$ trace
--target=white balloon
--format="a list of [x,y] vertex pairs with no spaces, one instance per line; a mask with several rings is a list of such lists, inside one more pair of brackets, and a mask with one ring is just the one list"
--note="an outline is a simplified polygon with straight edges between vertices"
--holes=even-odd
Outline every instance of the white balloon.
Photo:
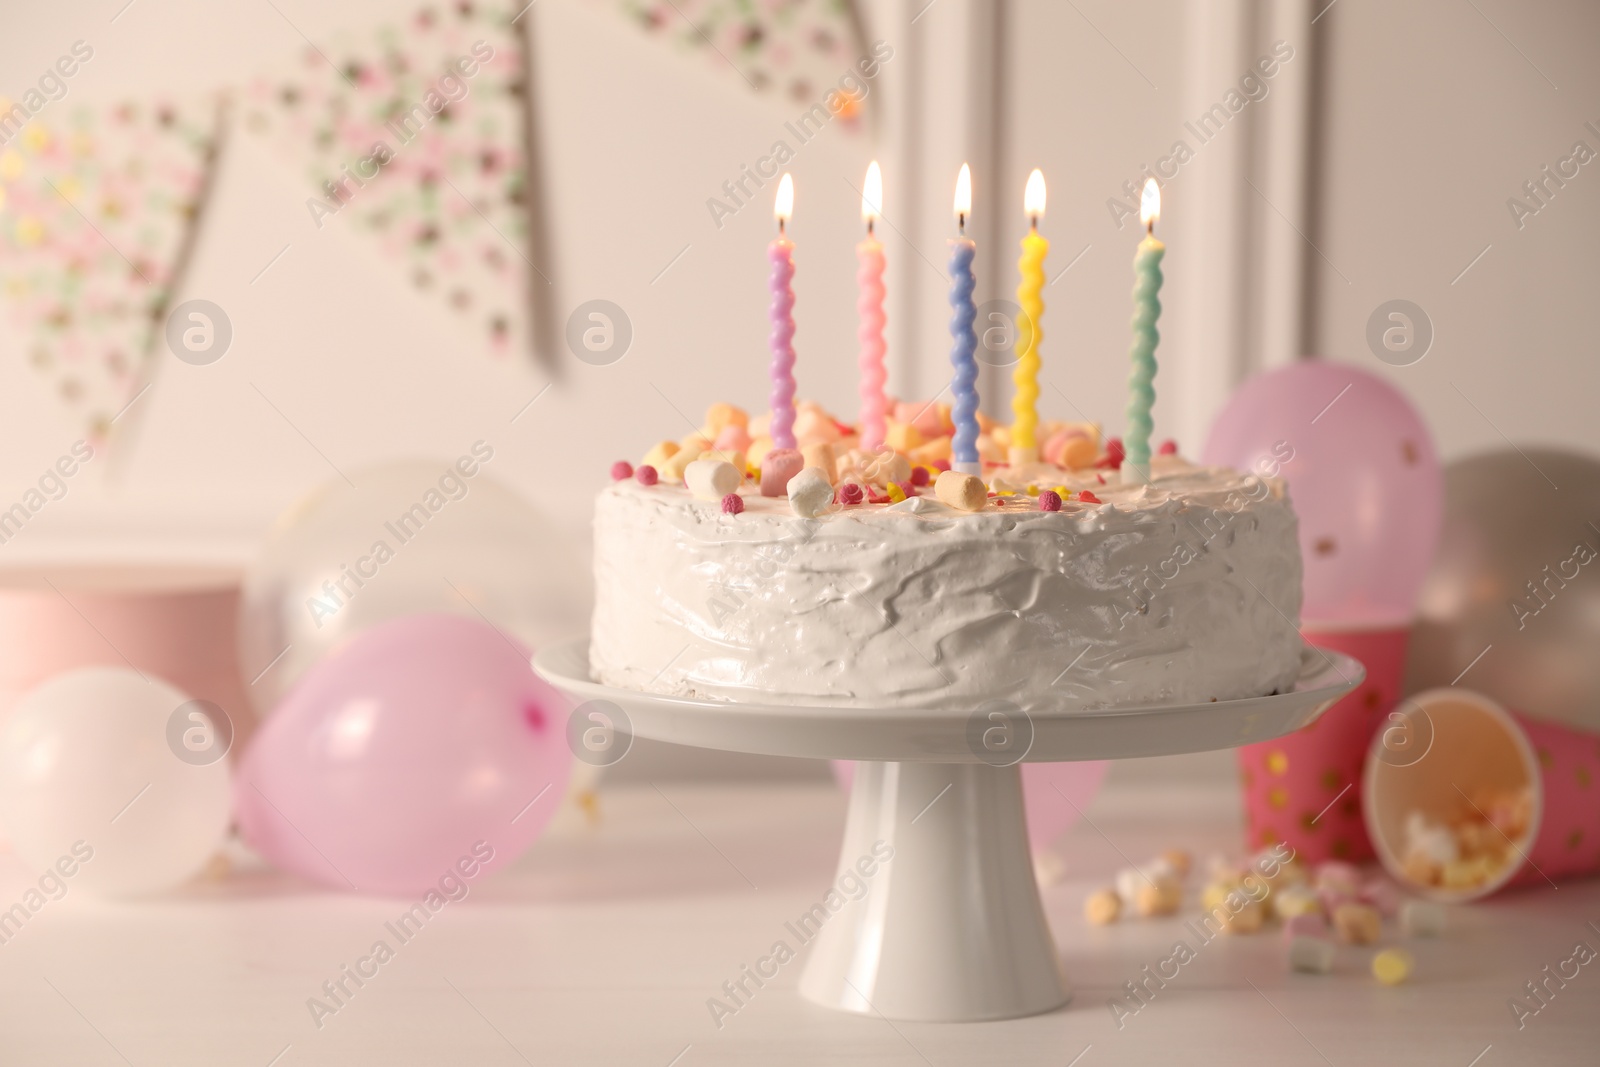
[[173,887],[199,872],[220,845],[230,819],[231,783],[225,752],[232,731],[215,709],[156,679],[122,668],[95,667],[63,673],[25,694],[0,726],[0,814],[19,858],[33,871],[75,869],[64,881],[69,889],[107,896],[141,895]]
[[585,546],[573,543],[519,494],[496,480],[480,460],[494,451],[475,446],[474,454],[451,460],[393,462],[351,472],[351,483],[335,478],[286,511],[278,520],[246,574],[239,616],[239,659],[256,712],[266,717],[305,672],[347,641],[380,622],[415,613],[441,611],[484,619],[535,650],[586,629],[592,584]]

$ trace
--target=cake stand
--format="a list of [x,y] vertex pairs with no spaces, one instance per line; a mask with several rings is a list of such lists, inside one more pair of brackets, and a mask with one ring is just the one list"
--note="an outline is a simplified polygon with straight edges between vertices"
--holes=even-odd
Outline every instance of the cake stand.
[[835,887],[847,875],[869,887],[857,901],[836,892],[822,898],[806,931],[812,951],[799,987],[804,998],[832,1008],[908,1021],[978,1021],[1020,1017],[1058,1009],[1069,997],[1040,900],[1026,830],[1019,763],[1114,759],[1196,752],[1263,741],[1306,726],[1365,678],[1361,663],[1338,653],[1306,648],[1296,686],[1285,694],[1191,705],[1131,707],[1088,713],[1026,713],[997,700],[970,713],[905,709],[842,708],[757,701],[723,702],[658,696],[599,684],[591,678],[586,639],[546,648],[533,658],[537,674],[639,737],[724,751],[857,761]]

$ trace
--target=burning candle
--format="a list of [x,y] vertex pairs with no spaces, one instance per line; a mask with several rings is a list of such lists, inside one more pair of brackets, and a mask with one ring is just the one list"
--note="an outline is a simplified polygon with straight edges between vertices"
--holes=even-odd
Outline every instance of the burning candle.
[[885,259],[882,245],[874,236],[875,223],[882,211],[882,177],[878,162],[873,161],[868,168],[863,192],[862,213],[866,226],[866,237],[857,245],[858,269],[858,331],[861,410],[859,431],[861,449],[872,451],[881,448],[885,440],[887,400],[886,396],[884,283]]
[[1022,239],[1019,264],[1020,279],[1017,295],[1022,320],[1017,324],[1019,352],[1013,375],[1015,390],[1012,402],[1014,420],[1011,432],[1010,461],[1013,466],[1038,462],[1039,452],[1036,440],[1039,360],[1038,352],[1043,308],[1042,289],[1045,283],[1044,261],[1050,244],[1038,233],[1038,223],[1045,206],[1045,183],[1040,169],[1033,169],[1025,188],[1025,211],[1030,219],[1030,232]]
[[771,304],[770,309],[771,331],[770,337],[772,386],[770,396],[771,433],[774,449],[794,449],[796,444],[793,431],[795,386],[793,371],[795,356],[793,341],[795,329],[793,310],[794,244],[786,237],[786,224],[792,216],[794,197],[792,176],[785,172],[780,182],[775,201],[775,214],[778,224],[778,235],[769,246]]
[[1123,481],[1139,485],[1149,480],[1153,404],[1155,399],[1154,381],[1157,369],[1155,354],[1159,337],[1157,326],[1160,310],[1159,293],[1163,279],[1160,266],[1165,250],[1165,245],[1153,236],[1153,227],[1160,214],[1160,191],[1155,179],[1148,179],[1141,196],[1141,217],[1148,234],[1139,244],[1134,261],[1134,311],[1132,319],[1133,339],[1131,349],[1130,393],[1125,438],[1125,454],[1121,469]]
[[976,416],[978,405],[974,292],[975,282],[973,267],[975,243],[964,235],[965,221],[972,207],[970,166],[963,164],[957,180],[954,208],[958,223],[958,236],[950,241],[951,254],[949,265],[951,284],[949,300],[952,307],[950,327],[953,343],[951,351],[954,435],[952,441],[952,470],[966,474],[981,474],[981,467],[977,447],[978,427]]

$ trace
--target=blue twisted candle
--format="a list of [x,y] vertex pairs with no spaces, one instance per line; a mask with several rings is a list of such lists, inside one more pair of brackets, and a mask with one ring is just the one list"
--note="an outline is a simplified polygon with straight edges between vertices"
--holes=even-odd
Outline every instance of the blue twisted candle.
[[1126,482],[1141,483],[1148,480],[1150,468],[1150,439],[1153,427],[1152,410],[1155,398],[1154,381],[1157,369],[1156,350],[1159,338],[1157,323],[1160,312],[1159,292],[1163,279],[1160,266],[1166,246],[1152,235],[1154,222],[1159,213],[1159,194],[1152,180],[1145,187],[1142,210],[1148,233],[1137,248],[1134,262],[1135,282],[1133,290],[1134,310],[1131,322],[1133,337],[1130,353],[1131,369],[1122,473]]
[[976,310],[974,303],[975,279],[973,271],[976,244],[965,236],[951,240],[950,273],[951,277],[950,302],[953,311],[950,326],[953,344],[951,349],[954,435],[952,442],[952,469],[966,473],[980,473],[977,439],[979,430],[976,417],[979,401],[976,384],[978,373],[975,357],[977,341],[975,327]]

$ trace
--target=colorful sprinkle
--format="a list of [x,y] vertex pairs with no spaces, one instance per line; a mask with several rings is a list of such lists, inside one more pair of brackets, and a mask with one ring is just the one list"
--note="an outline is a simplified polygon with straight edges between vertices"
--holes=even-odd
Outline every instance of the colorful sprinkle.
[[741,495],[735,492],[727,494],[722,498],[721,505],[722,512],[729,515],[739,515],[746,509]]
[[653,466],[646,464],[637,468],[634,475],[639,484],[646,486],[652,486],[656,484],[658,480],[658,472]]
[[844,505],[853,505],[860,504],[865,496],[861,485],[851,482],[840,486],[837,494],[839,502]]
[[1176,441],[1172,439],[1167,439],[1161,443],[1158,449],[1158,454],[1163,455],[1175,455],[1178,451],[1178,446]]
[[1038,494],[1037,506],[1040,511],[1051,512],[1059,512],[1062,505],[1062,499],[1054,490],[1044,490]]
[[937,458],[931,461],[931,466],[940,472],[947,471],[951,469],[948,461],[941,458]]
[[1079,491],[1078,500],[1085,503],[1098,504],[1103,503],[1095,494],[1088,490]]
[[885,490],[889,499],[895,503],[903,502],[907,497],[906,493],[899,483],[890,483]]
[[612,465],[610,472],[612,479],[616,481],[625,480],[633,476],[634,470],[631,464],[624,460],[620,460]]
[[1096,462],[1095,466],[1100,469],[1119,469],[1125,457],[1125,448],[1120,438],[1110,438],[1106,443],[1106,451],[1104,456]]

